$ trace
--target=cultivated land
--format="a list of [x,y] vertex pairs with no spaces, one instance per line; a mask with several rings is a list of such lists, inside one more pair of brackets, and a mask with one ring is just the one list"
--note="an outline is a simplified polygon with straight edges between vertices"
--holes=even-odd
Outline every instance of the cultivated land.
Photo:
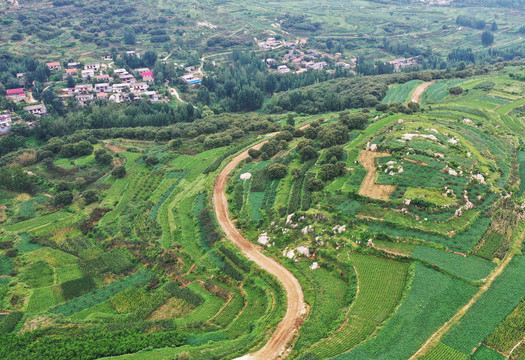
[[[22,0],[0,4],[0,94],[23,86],[30,101],[42,101],[49,114],[41,118],[28,114],[24,104],[0,97],[2,135],[7,115],[13,119],[9,134],[0,140],[0,359],[53,359],[214,360],[218,359],[367,360],[434,360],[525,359],[525,316],[525,84],[522,0],[457,0],[447,6],[398,0],[305,2],[301,1],[240,2],[149,0],[102,2]],[[97,75],[116,77],[110,83],[117,89],[111,102],[95,91],[69,93],[72,86],[102,86],[100,80],[63,77],[69,62],[102,63]],[[155,76],[147,84],[158,100],[124,85],[114,72],[121,67],[140,83],[147,75],[146,62]],[[59,61],[64,69],[54,71],[30,58]],[[481,33],[495,36],[493,45],[481,45]],[[190,85],[181,75],[199,76],[200,83]],[[78,96],[97,96],[91,103],[79,104]],[[142,57],[124,54],[135,49]],[[125,99],[114,103],[119,90]]]

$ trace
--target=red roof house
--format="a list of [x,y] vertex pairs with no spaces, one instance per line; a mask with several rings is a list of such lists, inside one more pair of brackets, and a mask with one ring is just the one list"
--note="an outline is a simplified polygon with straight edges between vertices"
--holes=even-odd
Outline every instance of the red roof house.
[[149,72],[144,72],[140,73],[144,81],[148,82],[152,82],[154,81],[153,72],[151,71],[147,71]]
[[11,89],[7,90],[6,95],[7,98],[9,98],[17,100],[25,98],[26,96],[23,88],[20,88],[16,89]]

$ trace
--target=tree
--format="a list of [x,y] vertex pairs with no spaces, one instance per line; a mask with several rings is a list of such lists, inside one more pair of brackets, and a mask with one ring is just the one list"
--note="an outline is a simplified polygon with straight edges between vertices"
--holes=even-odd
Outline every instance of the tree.
[[159,159],[155,155],[151,155],[147,157],[146,158],[144,162],[148,167],[152,167],[157,164],[159,163]]
[[133,45],[136,43],[136,39],[134,30],[130,29],[128,29],[124,31],[123,37],[124,43],[129,45]]
[[481,38],[482,44],[485,46],[489,46],[493,44],[494,40],[494,36],[491,31],[486,30],[482,32]]
[[318,157],[318,153],[313,146],[307,145],[309,146],[302,147],[299,151],[301,162],[305,163],[304,162],[315,159]]
[[142,58],[146,66],[151,67],[153,67],[155,64],[157,60],[157,54],[153,51],[149,50],[145,52]]
[[99,199],[97,191],[93,189],[88,189],[90,190],[86,190],[82,195],[82,199],[83,197],[87,205],[98,201]]
[[253,158],[254,159],[258,158],[261,154],[261,151],[256,149],[251,148],[251,149],[248,150],[248,152],[249,156]]
[[197,101],[203,104],[204,105],[209,105],[211,101],[211,99],[209,91],[205,86],[201,86],[198,91],[197,94]]
[[268,167],[267,173],[269,178],[272,179],[280,179],[285,177],[287,173],[287,168],[285,165],[281,164],[273,164]]
[[117,178],[122,178],[126,176],[126,170],[125,166],[121,165],[117,165],[113,170],[111,174]]
[[111,163],[113,158],[112,157],[111,155],[104,150],[102,149],[99,149],[94,152],[95,157],[95,161],[100,164],[107,165]]
[[295,122],[294,115],[292,114],[288,114],[287,117],[287,124],[291,126],[295,126]]
[[0,168],[0,187],[12,191],[29,191],[32,186],[32,176],[28,175],[23,169],[20,165],[14,165],[12,166],[5,166]]
[[74,88],[75,86],[75,81],[71,75],[68,75],[67,78],[67,87],[70,88]]
[[311,192],[319,191],[323,189],[324,185],[322,181],[316,178],[313,178],[309,179],[306,185],[307,190]]
[[329,148],[326,153],[326,161],[329,162],[334,162],[333,160],[335,157],[335,161],[339,161],[343,159],[344,153],[344,149],[340,146],[336,146]]
[[56,195],[54,200],[55,206],[63,206],[71,204],[73,199],[73,194],[69,191],[64,191],[60,192]]
[[75,146],[74,147],[74,153],[78,156],[84,156],[92,154],[93,150],[94,149],[92,144],[85,140],[83,140],[73,145]]
[[463,93],[463,89],[459,86],[456,86],[449,88],[449,93],[453,95],[461,95]]

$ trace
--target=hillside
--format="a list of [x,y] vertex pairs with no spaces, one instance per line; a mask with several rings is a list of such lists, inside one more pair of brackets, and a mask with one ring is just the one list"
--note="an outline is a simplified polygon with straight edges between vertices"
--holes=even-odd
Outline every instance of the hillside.
[[525,89],[524,2],[520,0],[364,0],[312,2],[305,1],[117,0],[0,0],[0,350],[0,359],[242,360],[525,360]]

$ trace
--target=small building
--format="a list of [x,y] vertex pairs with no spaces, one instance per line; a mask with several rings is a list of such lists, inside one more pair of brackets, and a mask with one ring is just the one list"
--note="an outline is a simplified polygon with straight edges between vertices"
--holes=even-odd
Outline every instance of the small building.
[[277,65],[277,61],[276,60],[272,58],[270,58],[266,59],[266,65],[270,66]]
[[100,63],[96,62],[98,63],[89,63],[85,64],[84,69],[87,70],[93,70],[94,72],[98,72],[100,69]]
[[291,71],[286,65],[279,65],[277,69],[279,73],[283,74],[288,73]]
[[12,120],[10,115],[8,114],[0,114],[0,134],[4,134],[8,132],[9,132],[11,126]]
[[106,93],[110,91],[110,87],[109,83],[99,83],[95,84],[95,92],[98,93]]
[[23,73],[17,73],[16,76],[19,81],[21,85],[23,84],[25,79],[24,75],[26,74]]
[[82,79],[85,81],[87,81],[95,76],[94,74],[94,70],[90,69],[86,70],[82,70],[81,73]]
[[79,94],[75,97],[77,101],[81,106],[84,106],[88,104],[94,100],[94,95],[92,94]]
[[185,72],[192,72],[196,70],[196,66],[189,66],[185,67]]
[[121,74],[123,75],[119,75],[119,79],[123,82],[121,83],[132,84],[136,82],[136,79],[132,76],[134,75],[128,74]]
[[106,92],[100,92],[96,94],[96,99],[99,100],[107,101],[109,97],[109,94]]
[[142,76],[143,80],[149,83],[154,82],[154,78],[152,70],[147,72],[143,72],[139,74]]
[[187,75],[181,76],[181,79],[185,81],[188,85],[194,85],[200,83],[201,83],[202,80],[198,78],[191,74],[189,74]]
[[110,76],[106,74],[101,74],[103,75],[99,75],[95,76],[95,80],[98,82],[109,82],[113,80]]
[[133,70],[134,73],[139,74],[143,72],[147,72],[151,71],[150,69],[146,67],[147,68],[138,68]]
[[147,97],[150,102],[155,102],[159,101],[158,94],[156,91],[146,91],[140,95]]
[[137,82],[133,84],[130,84],[130,90],[133,92],[143,92],[147,90],[149,86],[148,85],[147,83],[143,82]]
[[33,105],[25,107],[24,106],[24,110],[31,114],[35,115],[37,117],[42,117],[46,115],[47,113],[47,109],[45,105],[44,104],[41,104],[37,105]]
[[64,74],[63,75],[63,79],[65,79],[69,76],[71,76],[73,78],[77,78],[78,76],[78,70],[75,68],[71,68],[73,69],[66,69]]
[[50,71],[57,71],[62,69],[60,62],[50,62],[45,64],[47,65],[47,66]]
[[119,93],[119,94],[124,92],[124,89],[129,88],[129,84],[113,84],[112,88],[114,93]]
[[140,54],[138,52],[131,50],[133,51],[126,51],[126,54],[130,56],[135,56],[139,58],[140,58]]
[[104,55],[101,57],[103,61],[113,61],[113,59],[112,55]]
[[68,69],[76,69],[80,68],[80,65],[82,65],[78,62],[70,62],[72,63],[68,63],[67,66]]
[[93,91],[93,85],[91,84],[80,84],[75,86],[75,93],[89,93]]
[[125,69],[115,69],[114,72],[114,74],[119,75],[119,76],[124,74],[128,74],[128,71]]
[[23,88],[19,88],[15,89],[8,89],[6,92],[6,98],[16,101],[20,101],[26,98],[26,96],[25,92]]

